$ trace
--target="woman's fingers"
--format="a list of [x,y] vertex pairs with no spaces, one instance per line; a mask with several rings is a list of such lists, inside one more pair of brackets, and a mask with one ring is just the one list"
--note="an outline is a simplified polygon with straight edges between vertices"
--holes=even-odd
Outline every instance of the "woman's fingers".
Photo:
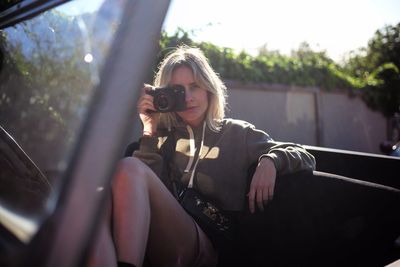
[[145,86],[142,90],[141,96],[139,98],[137,104],[137,109],[141,120],[143,125],[143,129],[144,131],[154,133],[156,130],[160,116],[160,115],[156,110],[153,103],[153,96],[150,95],[145,92],[152,89],[152,87],[150,86],[145,85]]
[[264,211],[264,204],[263,193],[263,189],[259,189],[258,188],[256,197],[257,201],[257,206],[260,211]]
[[249,209],[251,213],[254,213],[255,211],[255,190],[253,189],[252,188],[248,194],[249,202]]
[[272,200],[274,196],[275,179],[274,175],[272,179],[268,179],[263,175],[256,174],[253,178],[248,195],[249,201],[249,209],[251,213],[255,213],[256,207],[261,211],[264,211],[266,205]]
[[264,211],[264,205],[265,205],[271,200],[272,200],[273,193],[268,193],[273,191],[274,190],[266,186],[264,187],[255,187],[250,190],[248,194],[249,202],[249,209],[251,213],[255,213],[255,209],[256,205],[257,207],[260,211]]
[[269,197],[270,188],[268,187],[264,187],[262,193],[263,191],[263,203],[264,205],[268,204],[269,201],[273,199]]
[[156,111],[153,104],[153,97],[149,95],[144,95],[139,99],[138,108],[138,113],[141,114],[147,114],[149,110],[154,111]]
[[276,178],[276,170],[274,162],[268,158],[262,158],[259,163],[253,176],[250,187],[249,195],[249,208],[251,213],[255,213],[255,201],[257,206],[260,211],[264,211],[264,205],[268,204],[268,202],[272,200],[274,195],[274,191]]
[[264,211],[264,207],[273,199],[273,193],[274,189],[273,186],[269,185],[267,186],[265,186],[256,190],[255,201],[256,199],[257,206],[260,211]]
[[274,196],[274,192],[275,186],[273,183],[268,189],[268,201],[271,201],[272,200]]

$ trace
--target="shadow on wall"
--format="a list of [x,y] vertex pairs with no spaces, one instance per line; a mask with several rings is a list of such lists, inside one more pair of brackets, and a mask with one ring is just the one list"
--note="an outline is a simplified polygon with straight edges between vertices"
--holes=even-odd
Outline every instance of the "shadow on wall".
[[370,110],[362,100],[358,97],[350,98],[345,94],[337,93],[320,93],[321,101],[320,110],[322,125],[322,135],[323,145],[328,147],[351,150],[381,154],[379,146],[382,141],[386,139],[387,124],[387,120],[382,114]]
[[287,141],[311,145],[317,145],[318,140],[317,133],[316,114],[314,102],[314,97],[313,93],[272,91],[245,89],[235,89],[228,90],[228,97],[229,109],[228,116],[239,119],[247,120],[253,124],[258,128],[265,130],[273,138],[278,141]]
[[360,98],[356,97],[351,98],[345,93],[336,92],[332,93],[322,92],[315,88],[304,88],[275,85],[263,85],[241,84],[234,82],[227,82],[228,88],[228,116],[249,121],[270,134],[277,141],[289,141],[308,145],[319,146],[380,154],[379,143],[386,139],[386,119],[382,114],[370,110]]

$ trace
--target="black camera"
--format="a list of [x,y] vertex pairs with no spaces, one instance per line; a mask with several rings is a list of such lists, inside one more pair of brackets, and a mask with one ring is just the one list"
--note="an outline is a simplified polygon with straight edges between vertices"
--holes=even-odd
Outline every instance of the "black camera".
[[146,93],[153,96],[153,102],[155,109],[159,112],[165,112],[182,111],[186,109],[185,94],[185,90],[183,86],[179,85],[174,86],[162,87],[147,91]]

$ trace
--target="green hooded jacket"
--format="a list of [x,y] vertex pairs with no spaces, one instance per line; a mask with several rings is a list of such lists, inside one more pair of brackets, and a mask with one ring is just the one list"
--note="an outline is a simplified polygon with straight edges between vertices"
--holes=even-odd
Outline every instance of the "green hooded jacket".
[[[275,142],[266,132],[257,129],[251,124],[244,121],[232,119],[224,119],[220,131],[216,133],[205,126],[203,135],[203,125],[195,128],[182,123],[170,131],[166,129],[159,129],[156,137],[142,137],[140,141],[140,148],[132,154],[148,165],[160,178],[172,193],[176,196],[183,187],[187,187],[192,173],[193,173],[193,186],[212,202],[224,210],[239,211],[243,209],[248,191],[248,172],[250,167],[255,165],[263,157],[268,157],[272,159],[277,170],[277,176],[298,171],[315,169],[315,158],[300,145],[292,143]],[[198,160],[199,150],[201,154]]]

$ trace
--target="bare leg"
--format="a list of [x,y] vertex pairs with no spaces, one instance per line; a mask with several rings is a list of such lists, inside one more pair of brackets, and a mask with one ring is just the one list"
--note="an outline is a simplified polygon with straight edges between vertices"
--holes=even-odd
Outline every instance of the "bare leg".
[[138,159],[132,157],[123,159],[120,163],[113,181],[113,234],[116,247],[118,260],[141,266],[147,249],[148,256],[153,266],[190,266],[195,260],[198,254],[198,244],[196,228],[192,218],[187,214],[151,169]]
[[102,220],[101,224],[98,231],[97,235],[93,243],[93,247],[88,262],[87,266],[94,267],[117,267],[117,258],[115,253],[115,249],[112,238],[111,233],[110,225],[111,213],[111,202],[108,200],[106,208],[107,209],[104,215],[104,220]]

